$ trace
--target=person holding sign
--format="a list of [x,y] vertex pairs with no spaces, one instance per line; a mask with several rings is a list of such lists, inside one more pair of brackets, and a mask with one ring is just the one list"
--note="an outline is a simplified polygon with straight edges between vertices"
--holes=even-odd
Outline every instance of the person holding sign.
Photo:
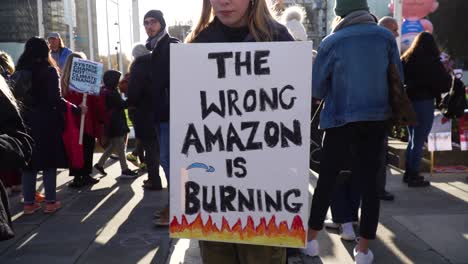
[[[294,40],[285,27],[277,22],[272,16],[265,0],[234,0],[230,1],[220,0],[203,0],[203,6],[201,16],[192,33],[187,37],[186,42],[191,43],[237,42],[292,41]],[[240,244],[205,241],[200,241],[200,245],[203,262],[207,264],[216,263],[246,263],[250,264],[259,263],[276,263],[281,264],[286,262],[286,249],[279,247]],[[210,16],[214,13],[214,17]]]
[[319,255],[317,237],[318,233],[323,227],[337,177],[345,161],[349,159],[348,150],[351,149],[355,154],[351,164],[353,173],[358,179],[361,189],[362,205],[360,227],[360,240],[354,251],[355,263],[372,263],[374,257],[369,248],[369,240],[375,239],[378,223],[380,203],[377,188],[377,175],[381,160],[387,121],[391,116],[391,107],[389,103],[387,73],[389,66],[398,68],[400,77],[403,76],[399,53],[395,39],[391,32],[377,25],[377,19],[370,13],[366,0],[336,0],[335,11],[336,17],[332,34],[325,38],[320,45],[313,69],[312,86],[313,97],[323,99],[325,104],[320,117],[320,128],[325,130],[319,178],[314,192],[309,221],[308,244],[305,253],[312,256]]
[[[73,182],[68,186],[72,188],[79,188],[88,185],[92,185],[97,183],[100,181],[90,176],[93,168],[93,157],[95,145],[95,138],[99,138],[102,132],[100,123],[102,123],[104,110],[98,96],[89,94],[87,95],[86,104],[88,108],[88,112],[85,116],[83,140],[83,154],[84,166],[81,168],[70,168],[69,175],[74,177]],[[61,76],[61,86],[62,96],[71,103],[78,105],[83,103],[84,94],[73,91],[70,87],[70,79],[72,66],[74,58],[87,59],[84,53],[72,53],[67,58]],[[80,116],[74,116],[74,120],[76,127],[80,127]]]

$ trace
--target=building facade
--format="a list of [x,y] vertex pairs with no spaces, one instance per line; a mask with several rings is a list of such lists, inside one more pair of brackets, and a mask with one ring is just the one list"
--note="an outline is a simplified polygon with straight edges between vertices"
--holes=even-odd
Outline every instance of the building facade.
[[[74,48],[76,43],[76,49],[84,52],[89,56],[90,52],[89,43],[89,27],[93,32],[94,40],[96,49],[94,53],[97,53],[96,0],[2,0],[0,6],[0,50],[4,50],[12,56],[16,62],[24,48],[24,43],[30,38],[34,36],[46,37],[48,32],[59,32],[66,46]],[[87,2],[90,2],[91,16],[92,23],[90,28],[88,25],[88,9]]]
[[76,0],[76,26],[74,32],[74,38],[75,50],[78,51],[84,52],[90,60],[97,60],[98,56],[98,39],[97,28],[96,5],[96,0]]

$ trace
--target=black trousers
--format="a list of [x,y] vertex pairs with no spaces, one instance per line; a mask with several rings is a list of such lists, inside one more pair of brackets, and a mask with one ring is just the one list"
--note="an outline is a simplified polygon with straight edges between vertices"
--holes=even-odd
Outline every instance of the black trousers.
[[388,142],[388,134],[387,132],[384,138],[384,146],[381,154],[382,156],[382,160],[381,165],[377,174],[377,189],[379,194],[384,194],[386,190],[386,182],[387,162]]
[[140,138],[140,142],[145,152],[145,160],[147,167],[148,176],[148,180],[151,182],[154,187],[162,187],[161,179],[159,173],[160,160],[159,147],[159,140],[157,136],[153,138]]
[[375,239],[379,216],[380,203],[377,193],[377,175],[381,162],[382,157],[381,153],[384,145],[384,139],[386,126],[384,121],[378,121],[374,122],[360,122],[350,123],[342,127],[326,129],[324,135],[319,178],[314,193],[308,225],[310,229],[321,230],[328,210],[336,183],[337,177],[346,160],[349,159],[349,149],[353,153],[351,167],[354,175],[358,176],[360,191],[362,196],[360,230],[360,236],[366,239]]
[[89,175],[92,173],[93,167],[93,157],[95,146],[95,138],[86,134],[83,134],[83,149],[84,165],[81,169],[70,168],[69,173],[70,176],[84,176]]

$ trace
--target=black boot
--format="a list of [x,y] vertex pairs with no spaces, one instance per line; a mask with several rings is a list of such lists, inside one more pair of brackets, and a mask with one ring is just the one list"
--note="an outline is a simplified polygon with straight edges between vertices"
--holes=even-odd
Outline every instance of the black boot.
[[426,187],[430,186],[430,182],[424,179],[424,177],[419,175],[417,172],[414,172],[408,175],[407,181],[408,187]]
[[93,185],[99,182],[99,179],[96,179],[90,176],[90,175],[87,175],[83,176],[83,184],[86,185]]
[[418,173],[413,171],[409,169],[407,169],[404,174],[403,177],[402,181],[405,183],[408,183],[410,177],[411,178],[419,178],[420,180],[424,180],[424,177],[419,175]]
[[77,189],[83,187],[84,185],[82,176],[78,175],[76,177],[75,175],[73,180],[69,185],[70,188],[74,188]]

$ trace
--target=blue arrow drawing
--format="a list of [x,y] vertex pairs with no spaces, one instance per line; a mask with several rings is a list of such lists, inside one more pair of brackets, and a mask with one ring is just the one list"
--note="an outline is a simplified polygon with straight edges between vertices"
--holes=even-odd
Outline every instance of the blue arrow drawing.
[[195,168],[205,169],[207,173],[208,172],[214,172],[215,170],[215,168],[211,166],[205,165],[207,164],[201,163],[196,162],[191,164],[185,169],[188,170]]

